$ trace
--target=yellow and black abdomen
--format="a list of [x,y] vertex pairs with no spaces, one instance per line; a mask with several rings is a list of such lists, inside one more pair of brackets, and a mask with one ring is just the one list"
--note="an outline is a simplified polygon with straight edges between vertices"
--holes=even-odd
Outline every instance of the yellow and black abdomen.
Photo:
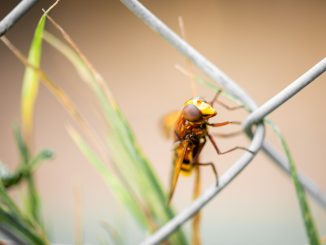
[[[190,144],[187,148],[185,153],[183,156],[183,158],[181,168],[181,173],[184,175],[190,175],[190,173],[191,173],[195,163],[193,161],[194,158],[198,152],[199,148],[199,144],[194,145]],[[183,146],[181,143],[177,148],[175,152],[174,165],[180,157],[182,157],[183,150]]]

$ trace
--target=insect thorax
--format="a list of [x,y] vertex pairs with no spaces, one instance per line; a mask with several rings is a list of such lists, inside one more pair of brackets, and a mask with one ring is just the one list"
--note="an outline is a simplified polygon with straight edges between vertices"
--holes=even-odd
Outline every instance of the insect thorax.
[[208,132],[207,131],[207,127],[205,123],[200,123],[202,124],[189,124],[185,126],[185,139],[194,144],[196,144],[201,143],[201,139],[206,137]]

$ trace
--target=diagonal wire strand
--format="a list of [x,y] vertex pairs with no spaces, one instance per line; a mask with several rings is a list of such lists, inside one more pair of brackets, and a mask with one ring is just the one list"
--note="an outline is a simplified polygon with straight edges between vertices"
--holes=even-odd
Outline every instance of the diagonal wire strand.
[[[281,105],[291,98],[308,85],[318,77],[326,71],[326,58],[324,58],[316,64],[294,81],[276,95],[262,105],[248,116],[246,120],[244,121],[243,126],[249,135],[251,134],[250,130],[251,130],[252,125],[262,120]],[[305,190],[317,201],[326,209],[326,194],[310,179],[299,172],[298,177]],[[263,145],[262,150],[283,170],[288,173],[290,173],[290,167],[287,159],[281,155],[269,144],[265,142]]]
[[[122,0],[120,1],[127,6],[130,10],[151,28],[158,33],[169,42],[178,50],[189,59],[207,75],[211,77],[211,79],[223,86],[227,92],[233,95],[244,103],[251,111],[255,111],[257,107],[254,101],[230,78],[196,50],[183,40],[147,9],[142,4],[135,0]],[[324,195],[314,183],[312,186],[311,181],[304,181],[309,179],[300,173],[301,178],[300,179],[303,186],[316,201],[323,206],[326,207],[326,203]],[[289,176],[290,174],[287,161],[280,161],[280,159],[286,159],[277,153],[277,157],[272,159],[280,166]],[[264,150],[268,156],[277,152],[273,149],[271,152],[271,147],[266,147],[267,144],[265,144]],[[304,76],[304,79],[311,78],[316,78],[318,75],[313,74],[312,77],[308,76]],[[314,71],[320,74],[320,67]],[[319,63],[323,64],[324,60]]]
[[26,12],[38,1],[36,0],[23,0],[8,14],[0,21],[0,37],[6,33]]
[[245,91],[241,88],[229,77],[221,70],[218,68],[211,62],[181,38],[160,20],[147,9],[138,1],[134,0],[120,0],[128,9],[142,20],[146,24],[152,29],[163,37],[167,41],[192,62],[213,80],[218,83],[229,93],[241,101],[252,111],[257,108],[256,103],[247,95]]
[[326,71],[326,58],[324,58],[316,64],[302,75],[290,84],[284,89],[262,105],[248,116],[243,125],[245,129],[249,129],[252,125],[258,122],[263,119],[269,114],[295,95],[306,86],[308,85],[318,77]]
[[[157,244],[161,242],[171,234],[179,227],[191,218],[207,204],[223,189],[249,164],[254,157],[255,156],[247,152],[229,169],[219,180],[219,184],[213,186],[207,190],[187,208],[186,208],[157,231],[140,244],[144,245]],[[259,151],[259,150],[263,143],[265,134],[265,129],[263,124],[258,125],[256,130],[251,144],[249,149],[255,152]]]
[[[326,59],[323,59],[283,90],[252,113],[248,117],[244,124],[248,130],[251,130],[250,126],[254,123],[261,121],[264,117],[270,113],[280,105],[279,101],[285,102],[314,80],[326,70]],[[234,166],[233,170],[236,169],[236,172],[229,171],[226,175],[223,175],[223,181],[220,182],[220,185],[207,191],[204,195],[189,207],[182,212],[173,220],[169,222],[157,232],[142,243],[143,244],[155,244],[162,241],[177,228],[185,222],[204,206],[207,203],[237,175],[245,166],[241,164],[249,164],[247,163],[241,163],[237,162]],[[326,196],[322,194],[322,191],[310,179],[299,173],[299,180],[304,183],[306,188],[315,199],[318,200],[325,208],[326,200]],[[288,172],[290,171],[288,160],[283,157],[269,144],[261,142],[262,144],[262,148],[268,156],[272,159],[284,170]],[[255,116],[258,115],[262,115],[261,118]],[[257,118],[256,121],[250,118]],[[249,133],[251,136],[251,131]]]
[[[177,49],[213,80],[223,86],[226,91],[243,102],[247,106],[249,110],[254,111],[258,108],[255,103],[235,82],[181,38],[170,29],[161,21],[140,3],[135,0],[120,0],[124,5],[144,22],[152,29],[157,32]],[[249,164],[253,157],[248,159],[245,153],[221,179],[220,185],[209,189],[186,209],[179,214],[146,240],[142,244],[155,244],[161,241],[194,215],[217,194],[223,188]],[[325,207],[325,199],[323,194],[313,182],[307,179],[304,175],[300,174],[300,179],[301,183],[311,196],[319,203]],[[268,155],[275,156],[273,159],[283,170],[290,174],[287,161],[284,160],[275,150],[265,143],[264,146],[264,150]],[[256,147],[255,150],[259,150],[259,147],[262,146],[264,139],[264,128],[263,124],[259,124],[256,129],[250,149]],[[252,136],[252,132],[247,131],[248,136]],[[319,75],[315,75],[311,80],[315,79]],[[282,103],[283,103],[287,100],[285,99]]]

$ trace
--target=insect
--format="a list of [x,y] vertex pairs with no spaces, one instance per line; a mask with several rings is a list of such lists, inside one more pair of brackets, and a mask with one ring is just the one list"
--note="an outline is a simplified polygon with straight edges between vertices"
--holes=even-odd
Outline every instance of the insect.
[[[200,194],[200,166],[210,166],[215,176],[217,185],[218,183],[218,173],[213,162],[203,163],[199,161],[200,154],[208,139],[212,144],[215,150],[219,154],[225,154],[240,149],[253,153],[246,148],[237,146],[225,151],[221,151],[218,147],[209,131],[209,127],[219,127],[231,124],[239,124],[239,122],[233,121],[227,121],[215,123],[210,123],[209,119],[217,115],[217,112],[212,105],[216,102],[230,110],[240,108],[243,106],[229,107],[217,99],[222,90],[220,90],[210,102],[200,97],[194,97],[185,102],[183,109],[181,111],[168,114],[164,119],[163,124],[163,129],[167,135],[173,128],[173,134],[175,143],[173,159],[173,165],[170,183],[170,188],[168,194],[168,204],[170,203],[173,196],[180,173],[184,175],[188,175],[195,171],[195,183],[193,191],[193,199],[196,199]],[[192,223],[192,229],[193,233],[192,238],[192,244],[197,245],[201,245],[200,230],[200,213],[197,213],[194,217]],[[231,136],[238,133],[228,134]]]
[[183,109],[177,115],[177,119],[174,124],[174,136],[175,144],[173,160],[173,168],[170,183],[170,189],[168,195],[168,203],[170,203],[173,196],[180,173],[188,176],[195,168],[196,172],[195,188],[193,195],[195,199],[199,194],[199,166],[210,166],[218,182],[218,173],[213,163],[203,163],[199,162],[199,156],[208,139],[212,144],[217,154],[225,154],[238,149],[245,150],[251,152],[251,151],[243,147],[237,146],[222,152],[218,147],[209,131],[209,127],[219,127],[231,124],[239,124],[239,122],[231,121],[227,121],[216,123],[210,123],[209,119],[217,115],[217,112],[212,105],[216,102],[220,93],[219,91],[209,103],[204,98],[198,97],[192,98],[185,102]]

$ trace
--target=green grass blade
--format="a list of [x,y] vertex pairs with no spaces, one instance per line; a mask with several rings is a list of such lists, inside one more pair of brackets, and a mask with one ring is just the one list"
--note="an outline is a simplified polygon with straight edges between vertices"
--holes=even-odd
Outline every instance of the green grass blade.
[[280,141],[285,153],[289,163],[292,180],[294,184],[298,200],[300,207],[301,213],[304,223],[306,232],[309,240],[309,244],[312,245],[317,245],[321,244],[320,241],[318,232],[315,226],[313,218],[307,201],[306,198],[305,192],[298,178],[295,162],[291,154],[285,139],[281,133],[279,129],[274,123],[269,120],[265,120],[272,128],[278,137]]
[[[29,138],[32,131],[33,121],[34,106],[36,99],[38,91],[39,85],[39,77],[35,70],[29,67],[28,66],[25,70],[23,81],[21,105],[22,118],[22,122],[24,135]],[[28,59],[29,63],[30,63],[36,67],[39,67],[40,65],[42,46],[42,37],[46,19],[43,15],[39,22],[35,31],[31,46],[29,52]]]
[[13,235],[17,237],[24,242],[28,242],[28,244],[47,244],[47,241],[42,238],[36,231],[35,227],[32,224],[34,223],[25,219],[14,202],[7,193],[1,180],[0,181],[0,227],[6,229],[12,233]]
[[[40,222],[40,216],[39,212],[40,208],[40,203],[34,180],[31,173],[30,175],[30,173],[26,175],[27,185],[27,204],[26,202],[27,208],[27,214],[31,216],[35,221]],[[23,140],[22,136],[18,128],[16,128],[15,131],[15,135],[16,141],[19,151],[21,157],[22,165],[27,165],[29,162],[29,152],[27,146]]]
[[[104,222],[102,222],[101,226],[109,237],[110,242],[109,243],[112,243],[116,245],[122,245],[126,243],[124,241],[123,243],[123,238],[120,234],[111,224]],[[104,243],[107,244],[109,244],[108,243]]]
[[18,216],[20,216],[20,212],[17,206],[16,205],[9,196],[6,191],[2,182],[1,180],[0,183],[0,200],[1,206],[5,206],[9,211],[17,215]]
[[[0,176],[2,181],[5,188],[9,188],[18,184],[27,176],[33,173],[33,172],[41,162],[52,158],[53,154],[50,150],[43,150],[27,164],[21,164],[19,168],[13,173],[9,173],[8,170],[4,170],[6,173]],[[0,168],[4,168],[6,166],[4,166],[0,163],[1,164]]]
[[[32,244],[48,244],[48,241],[46,239],[45,234],[39,225],[33,218],[29,215],[25,217],[8,194],[5,188],[8,182],[13,181],[17,182],[17,178],[22,178],[19,176],[26,176],[32,172],[43,160],[48,159],[52,157],[52,153],[48,150],[43,150],[27,164],[21,164],[16,172],[12,175],[6,175],[1,177],[0,184],[0,228],[7,230],[11,235],[16,237],[25,243]],[[19,147],[22,155],[27,155],[21,136],[18,130],[16,130],[16,135]]]
[[[21,108],[22,118],[23,132],[25,139],[25,141],[29,142],[32,130],[33,124],[33,118],[35,103],[37,97],[39,86],[39,75],[35,70],[30,67],[26,67],[23,79],[23,83],[21,99]],[[50,11],[56,4],[55,3],[43,14],[39,21],[35,30],[31,45],[29,51],[28,58],[28,62],[35,67],[39,68],[40,66],[42,50],[42,38],[46,20],[46,16]]]
[[[22,140],[16,137],[19,148],[23,159],[22,159],[25,164],[29,162],[27,148],[30,143],[33,124],[33,118],[35,103],[37,97],[39,86],[39,75],[35,70],[30,67],[26,67],[25,72],[23,79],[23,83],[21,99],[22,126],[23,128],[24,140]],[[39,21],[35,30],[28,56],[28,62],[35,67],[39,68],[41,60],[43,33],[45,25],[47,13],[54,7],[56,3],[55,3],[43,14]],[[27,203],[27,211],[37,222],[41,223],[40,216],[40,202],[35,183],[33,176],[29,173],[26,178],[28,183],[27,188],[28,188]],[[23,146],[23,141],[27,144]],[[26,149],[22,149],[21,147],[26,147]]]
[[50,33],[45,30],[43,36],[44,40],[50,44],[52,46],[58,51],[61,53],[73,64],[81,78],[86,82],[93,80],[93,77],[91,72],[87,69],[85,69],[85,64],[76,53],[70,47],[65,44],[60,40]]
[[91,148],[90,148],[78,133],[71,127],[67,128],[69,134],[80,150],[89,161],[97,170],[102,176],[105,181],[112,190],[114,190],[113,193],[120,201],[126,204],[133,214],[137,219],[139,223],[145,227],[147,224],[146,217],[142,208],[143,207],[138,206],[130,192],[129,192],[117,177],[111,173],[107,167]]
[[45,241],[34,232],[33,228],[29,226],[26,222],[21,219],[20,219],[15,215],[9,213],[0,207],[0,228],[4,229],[8,231],[14,236],[20,240],[20,244],[31,244],[40,245],[47,244],[47,241]]
[[[141,151],[127,122],[113,98],[105,83],[100,76],[91,69],[87,64],[76,52],[49,33],[44,33],[44,39],[51,45],[64,55],[74,65],[78,72],[94,92],[97,97],[110,131],[108,137],[108,147],[112,155],[114,162],[118,163],[119,172],[133,189],[138,194],[147,193],[141,197],[143,198],[156,223],[162,224],[169,220],[173,215],[171,208],[166,205],[166,197],[162,187],[150,164]],[[185,237],[179,232],[174,244],[185,244]]]
[[[58,50],[67,56],[70,61],[74,64],[79,74],[85,82],[87,82],[91,87],[92,85],[89,81],[94,79],[92,75],[89,71],[88,69],[85,69],[85,65],[72,49],[65,45],[59,40],[50,34],[46,32],[44,34],[44,39],[46,40]],[[106,173],[108,172],[108,169],[101,168],[102,164],[99,164],[100,158],[94,153],[92,154],[93,158],[90,158],[89,154],[87,155],[83,152],[87,157],[90,161],[96,168],[101,175],[103,175],[104,179],[108,180]],[[138,209],[137,204],[138,206],[137,202],[133,201],[135,202],[127,202],[128,204],[136,206],[134,207],[128,207],[134,210]],[[139,215],[136,214],[136,219],[142,221],[139,223],[143,224],[144,222],[139,219]],[[106,181],[106,183],[116,183],[116,181],[110,182],[111,181]],[[115,188],[111,186],[111,190]],[[92,89],[96,89],[93,86]],[[104,176],[102,171],[102,170],[104,171]],[[110,172],[110,176],[112,175]],[[131,212],[134,213],[135,215],[135,212]]]
[[[134,138],[131,133],[125,125],[125,120],[121,117],[121,113],[116,106],[116,103],[113,107],[108,100],[101,87],[97,85],[96,81],[94,77],[85,64],[71,48],[64,44],[49,33],[45,33],[44,38],[59,51],[67,57],[74,65],[79,73],[82,77],[91,87],[94,91],[102,107],[105,114],[106,119],[111,129],[109,137],[109,140],[113,139],[120,142],[120,150],[124,152],[126,147],[128,150],[129,160],[134,157],[139,158],[137,151],[134,146]],[[138,179],[138,182],[144,182],[143,178],[142,173],[144,173],[143,168],[144,164],[143,160],[139,165],[139,161],[135,160],[135,164],[126,164],[122,165],[127,167],[121,172],[133,174],[130,176],[126,176],[130,179]],[[114,141],[112,147],[115,145],[115,150],[117,153],[117,147]],[[119,155],[117,158],[126,154],[114,154]],[[132,169],[135,171],[130,170],[129,165],[132,165]],[[162,197],[164,200],[164,193]],[[163,193],[161,188],[160,192]]]
[[29,160],[29,156],[30,154],[27,146],[24,141],[21,133],[19,128],[17,127],[15,127],[14,130],[14,134],[16,142],[19,152],[22,163],[26,164]]
[[[289,163],[290,167],[291,177],[294,184],[301,212],[305,227],[306,233],[309,239],[310,245],[319,245],[320,241],[317,229],[315,227],[314,221],[306,198],[304,190],[298,178],[295,162],[291,154],[288,146],[285,139],[281,133],[278,127],[270,120],[266,119],[265,121],[270,125],[280,141]],[[216,85],[190,73],[183,68],[177,65],[177,69],[190,78],[212,90],[216,91],[220,90]],[[238,100],[231,95],[224,91],[222,94],[232,100],[241,104]],[[248,110],[249,112],[248,108],[244,108]]]

